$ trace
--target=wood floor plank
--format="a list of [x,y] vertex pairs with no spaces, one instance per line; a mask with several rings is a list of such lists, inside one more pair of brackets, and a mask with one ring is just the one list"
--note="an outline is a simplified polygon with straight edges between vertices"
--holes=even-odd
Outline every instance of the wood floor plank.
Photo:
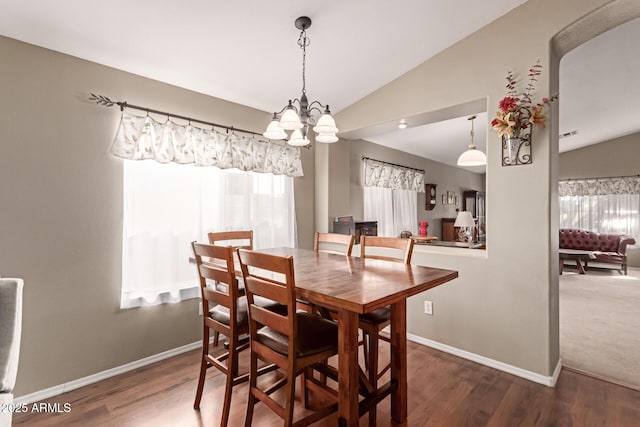
[[[640,392],[612,384],[563,369],[556,388],[550,388],[420,345],[408,343],[408,426],[472,426],[510,426],[581,427],[598,426],[635,427],[640,425]],[[216,370],[208,371],[200,412],[192,408],[199,368],[199,351],[193,351],[48,399],[44,403],[72,404],[69,413],[43,413],[31,412],[14,415],[13,426],[45,427],[54,426],[123,426],[140,427],[175,426],[194,427],[219,425],[225,378]],[[246,382],[234,388],[229,426],[243,426],[248,390]],[[255,408],[254,425],[268,427],[281,425],[281,420],[259,403]],[[390,401],[387,397],[378,407],[378,426],[390,426]],[[319,422],[316,426],[327,427],[337,425],[336,415]],[[381,360],[388,360],[388,345],[381,347]],[[247,368],[248,353],[241,356],[241,369]],[[360,419],[360,426],[367,426],[367,416]],[[297,414],[301,415],[306,411],[297,404]]]

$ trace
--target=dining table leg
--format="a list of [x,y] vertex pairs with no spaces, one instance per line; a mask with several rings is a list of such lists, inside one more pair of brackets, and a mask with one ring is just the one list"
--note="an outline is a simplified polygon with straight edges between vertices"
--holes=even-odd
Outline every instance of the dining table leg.
[[338,417],[338,425],[341,427],[351,427],[358,426],[359,422],[359,385],[358,352],[358,314],[345,310],[338,310],[338,322],[339,334],[338,345],[339,349],[338,364],[338,396],[339,400]]
[[406,318],[406,299],[403,299],[391,305],[391,380],[394,385],[391,395],[391,421],[393,426],[407,426],[408,389],[407,382],[407,341]]

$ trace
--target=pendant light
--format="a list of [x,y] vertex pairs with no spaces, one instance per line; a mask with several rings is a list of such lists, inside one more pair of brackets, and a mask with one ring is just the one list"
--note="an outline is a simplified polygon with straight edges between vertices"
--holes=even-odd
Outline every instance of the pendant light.
[[482,151],[478,150],[474,143],[474,120],[477,116],[472,116],[467,119],[471,121],[471,131],[470,135],[471,139],[471,143],[466,151],[462,153],[459,157],[457,161],[457,166],[479,166],[486,165],[486,155]]

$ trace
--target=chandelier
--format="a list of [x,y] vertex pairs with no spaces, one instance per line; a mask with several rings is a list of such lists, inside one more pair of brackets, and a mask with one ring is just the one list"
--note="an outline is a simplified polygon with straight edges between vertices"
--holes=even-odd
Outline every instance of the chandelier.
[[[306,48],[310,42],[305,30],[311,26],[311,19],[304,16],[296,19],[295,24],[296,28],[301,30],[297,44],[302,50],[302,94],[299,99],[289,100],[287,105],[278,112],[274,112],[273,117],[263,135],[267,138],[277,140],[283,140],[289,137],[288,144],[296,146],[305,146],[309,144],[309,127],[313,124],[313,130],[316,134],[315,141],[325,143],[333,143],[338,141],[337,133],[338,129],[329,109],[329,105],[324,105],[317,101],[309,103],[306,92]],[[316,111],[320,116],[317,122],[311,114]],[[286,131],[292,131],[289,136]]]

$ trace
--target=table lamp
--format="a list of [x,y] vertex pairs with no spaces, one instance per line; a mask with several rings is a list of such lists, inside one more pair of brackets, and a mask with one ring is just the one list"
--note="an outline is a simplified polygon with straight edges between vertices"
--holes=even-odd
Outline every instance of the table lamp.
[[454,227],[464,227],[467,238],[468,243],[471,248],[472,242],[472,231],[475,226],[475,222],[472,216],[471,212],[466,211],[458,212],[456,219],[454,223]]

